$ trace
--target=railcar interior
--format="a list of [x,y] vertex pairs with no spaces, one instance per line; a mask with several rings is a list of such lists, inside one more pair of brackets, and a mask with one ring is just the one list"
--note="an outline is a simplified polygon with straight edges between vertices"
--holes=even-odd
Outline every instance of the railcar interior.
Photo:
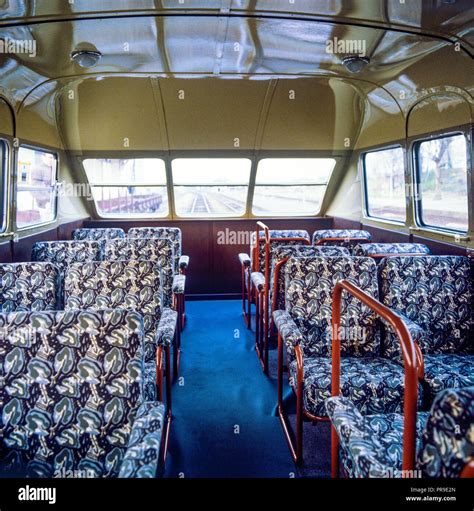
[[354,478],[412,481],[404,499],[432,479],[462,485],[474,475],[473,205],[474,63],[474,5],[471,0],[0,0],[0,472],[2,488],[19,483],[16,501],[48,499],[48,492],[40,493],[41,478],[60,485],[73,478],[85,485],[103,478],[171,480],[258,478],[301,479],[316,485],[331,477],[342,487]]

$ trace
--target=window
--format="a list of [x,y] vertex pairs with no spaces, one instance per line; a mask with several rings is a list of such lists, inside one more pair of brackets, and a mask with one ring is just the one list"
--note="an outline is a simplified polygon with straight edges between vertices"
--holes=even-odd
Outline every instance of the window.
[[245,213],[251,165],[251,160],[243,158],[181,158],[172,160],[172,166],[176,212],[178,216],[195,217],[204,217],[215,216],[219,217],[232,216],[241,216]]
[[98,213],[104,217],[132,216],[137,217],[162,217],[167,216],[169,212],[165,164],[162,159],[142,158],[144,159],[86,159],[83,163],[91,189],[92,196],[95,202]]
[[319,212],[329,179],[336,163],[335,159],[329,158],[270,158],[260,160],[258,164],[252,210],[254,215],[313,215]]
[[441,228],[451,230],[466,232],[468,227],[467,164],[467,146],[465,137],[461,134],[457,134],[424,141],[417,144],[415,151],[417,162],[416,166],[419,196],[418,219],[421,225]]
[[37,149],[20,147],[18,156],[16,203],[16,226],[19,228],[46,223],[52,221],[56,218],[56,195],[57,157],[52,153]]
[[4,232],[6,228],[6,196],[7,162],[7,146],[5,142],[0,140],[0,232]]
[[405,180],[403,151],[401,147],[368,152],[363,156],[366,197],[366,208],[368,216],[383,219],[401,222],[405,223],[406,217]]

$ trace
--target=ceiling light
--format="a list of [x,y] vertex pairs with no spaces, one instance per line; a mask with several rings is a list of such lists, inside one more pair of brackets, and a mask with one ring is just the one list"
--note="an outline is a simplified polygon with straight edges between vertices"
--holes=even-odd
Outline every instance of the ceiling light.
[[354,73],[358,73],[362,71],[370,62],[369,58],[365,57],[357,56],[350,56],[342,58],[342,63],[349,72]]
[[76,50],[71,53],[71,59],[82,68],[89,68],[93,67],[98,63],[102,56],[102,54],[97,50]]

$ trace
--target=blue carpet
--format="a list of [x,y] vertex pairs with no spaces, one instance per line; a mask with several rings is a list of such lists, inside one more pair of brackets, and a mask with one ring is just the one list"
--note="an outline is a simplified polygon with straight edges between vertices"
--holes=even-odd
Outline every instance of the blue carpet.
[[180,378],[173,387],[173,418],[168,456],[164,477],[198,477],[221,478],[244,477],[274,477],[287,478],[295,475],[296,471],[278,419],[274,414],[277,396],[276,381],[264,376],[254,350],[254,334],[245,328],[239,301],[202,301],[186,303],[187,323],[182,340],[182,354]]

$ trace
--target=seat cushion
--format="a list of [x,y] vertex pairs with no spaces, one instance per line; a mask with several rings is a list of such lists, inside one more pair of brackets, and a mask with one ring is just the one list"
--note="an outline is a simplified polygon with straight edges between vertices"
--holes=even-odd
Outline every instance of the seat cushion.
[[[347,477],[401,477],[403,447],[403,415],[398,413],[377,414],[362,416],[352,402],[338,397],[328,400],[327,405],[328,414],[340,440],[340,457],[342,467]],[[417,437],[417,452],[421,447],[421,438],[423,430],[428,418],[428,412],[418,412],[416,425]]]
[[441,391],[448,388],[458,388],[472,386],[474,385],[474,355],[463,355],[448,354],[444,355],[424,355],[425,375],[424,381],[425,391],[425,401],[426,405],[430,405],[436,394]]
[[[374,358],[342,357],[341,362],[341,379],[340,383],[342,396],[351,400],[362,414],[368,414],[402,412],[403,408],[404,384],[404,372],[402,367],[391,361],[381,358]],[[304,358],[304,408],[313,415],[320,416],[326,416],[325,399],[331,397],[331,384],[332,362],[331,358]],[[296,360],[290,363],[291,382],[296,382]]]
[[424,477],[456,478],[460,476],[464,468],[474,456],[474,386],[457,389],[448,389],[437,394],[422,436],[422,447],[418,452],[418,465],[422,471]]

